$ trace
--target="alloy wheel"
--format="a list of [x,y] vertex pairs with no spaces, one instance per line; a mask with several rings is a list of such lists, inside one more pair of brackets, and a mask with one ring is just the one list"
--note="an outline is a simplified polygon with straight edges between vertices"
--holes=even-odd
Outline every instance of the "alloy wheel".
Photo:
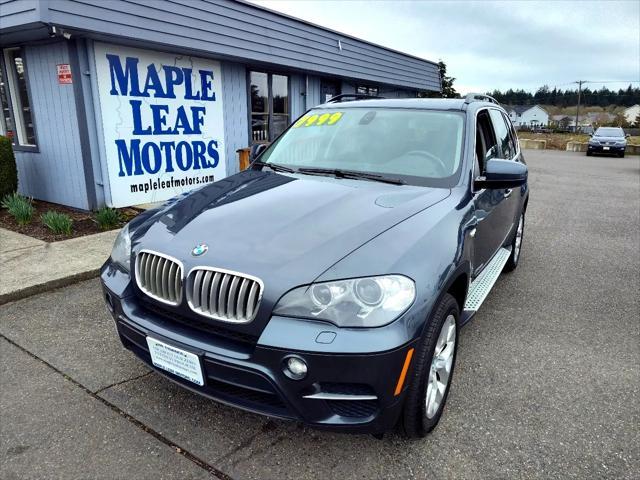
[[426,397],[426,416],[430,419],[434,417],[438,411],[441,405],[448,385],[452,370],[455,351],[456,339],[456,322],[454,317],[451,313],[446,319],[442,326],[435,348],[428,375],[428,379]]

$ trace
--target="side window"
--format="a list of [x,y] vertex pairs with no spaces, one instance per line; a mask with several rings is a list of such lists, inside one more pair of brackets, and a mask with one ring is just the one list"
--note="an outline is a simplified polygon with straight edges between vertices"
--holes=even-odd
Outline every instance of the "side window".
[[496,136],[494,132],[488,112],[485,110],[478,113],[477,117],[476,136],[476,157],[479,169],[479,175],[483,175],[485,170],[486,161],[495,158],[499,158],[499,150],[497,145]]
[[503,113],[503,116],[508,127],[514,148],[514,151],[517,153],[519,145],[518,144],[518,140],[516,132],[512,122],[510,120],[508,116]]
[[491,109],[490,114],[497,139],[501,152],[500,158],[511,160],[515,156],[516,150],[507,124],[501,112],[495,109]]

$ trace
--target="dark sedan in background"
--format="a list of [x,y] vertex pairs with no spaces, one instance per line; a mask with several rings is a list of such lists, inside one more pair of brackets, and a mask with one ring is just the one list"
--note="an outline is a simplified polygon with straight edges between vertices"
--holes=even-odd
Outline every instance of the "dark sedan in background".
[[616,155],[620,157],[624,157],[627,144],[627,140],[623,129],[619,127],[599,127],[588,141],[587,156],[590,156],[595,153],[602,154]]
[[123,345],[163,375],[185,387],[216,400],[262,414],[296,420],[315,427],[379,434],[398,425],[410,436],[423,436],[438,424],[451,385],[460,327],[476,313],[503,269],[514,270],[520,257],[528,197],[527,172],[514,130],[505,111],[491,97],[471,95],[464,99],[430,99],[333,101],[309,111],[260,154],[248,170],[206,186],[137,217],[119,235],[101,274],[105,298]]

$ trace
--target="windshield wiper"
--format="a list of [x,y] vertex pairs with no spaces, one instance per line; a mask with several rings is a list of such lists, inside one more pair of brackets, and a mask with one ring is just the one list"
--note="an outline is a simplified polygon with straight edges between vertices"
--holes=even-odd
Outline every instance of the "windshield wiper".
[[276,172],[295,173],[295,170],[289,167],[283,165],[272,163],[263,162],[261,161],[257,160],[252,163],[252,165],[255,165],[269,168]]
[[406,182],[398,178],[388,177],[382,175],[364,172],[349,170],[335,169],[323,168],[306,167],[297,169],[297,173],[300,173],[314,175],[332,175],[338,178],[342,178],[363,179],[398,185],[402,185]]

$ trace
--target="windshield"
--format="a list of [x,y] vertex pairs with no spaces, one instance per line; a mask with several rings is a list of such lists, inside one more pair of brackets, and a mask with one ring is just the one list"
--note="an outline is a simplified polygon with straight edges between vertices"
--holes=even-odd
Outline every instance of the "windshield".
[[624,133],[622,129],[621,128],[609,127],[601,127],[596,130],[595,135],[595,136],[612,137],[624,137]]
[[313,109],[302,117],[261,156],[260,161],[296,168],[312,168],[335,169],[372,173],[391,178],[399,178],[410,184],[449,187],[455,184],[461,161],[464,117],[462,113],[426,110],[373,108]]

